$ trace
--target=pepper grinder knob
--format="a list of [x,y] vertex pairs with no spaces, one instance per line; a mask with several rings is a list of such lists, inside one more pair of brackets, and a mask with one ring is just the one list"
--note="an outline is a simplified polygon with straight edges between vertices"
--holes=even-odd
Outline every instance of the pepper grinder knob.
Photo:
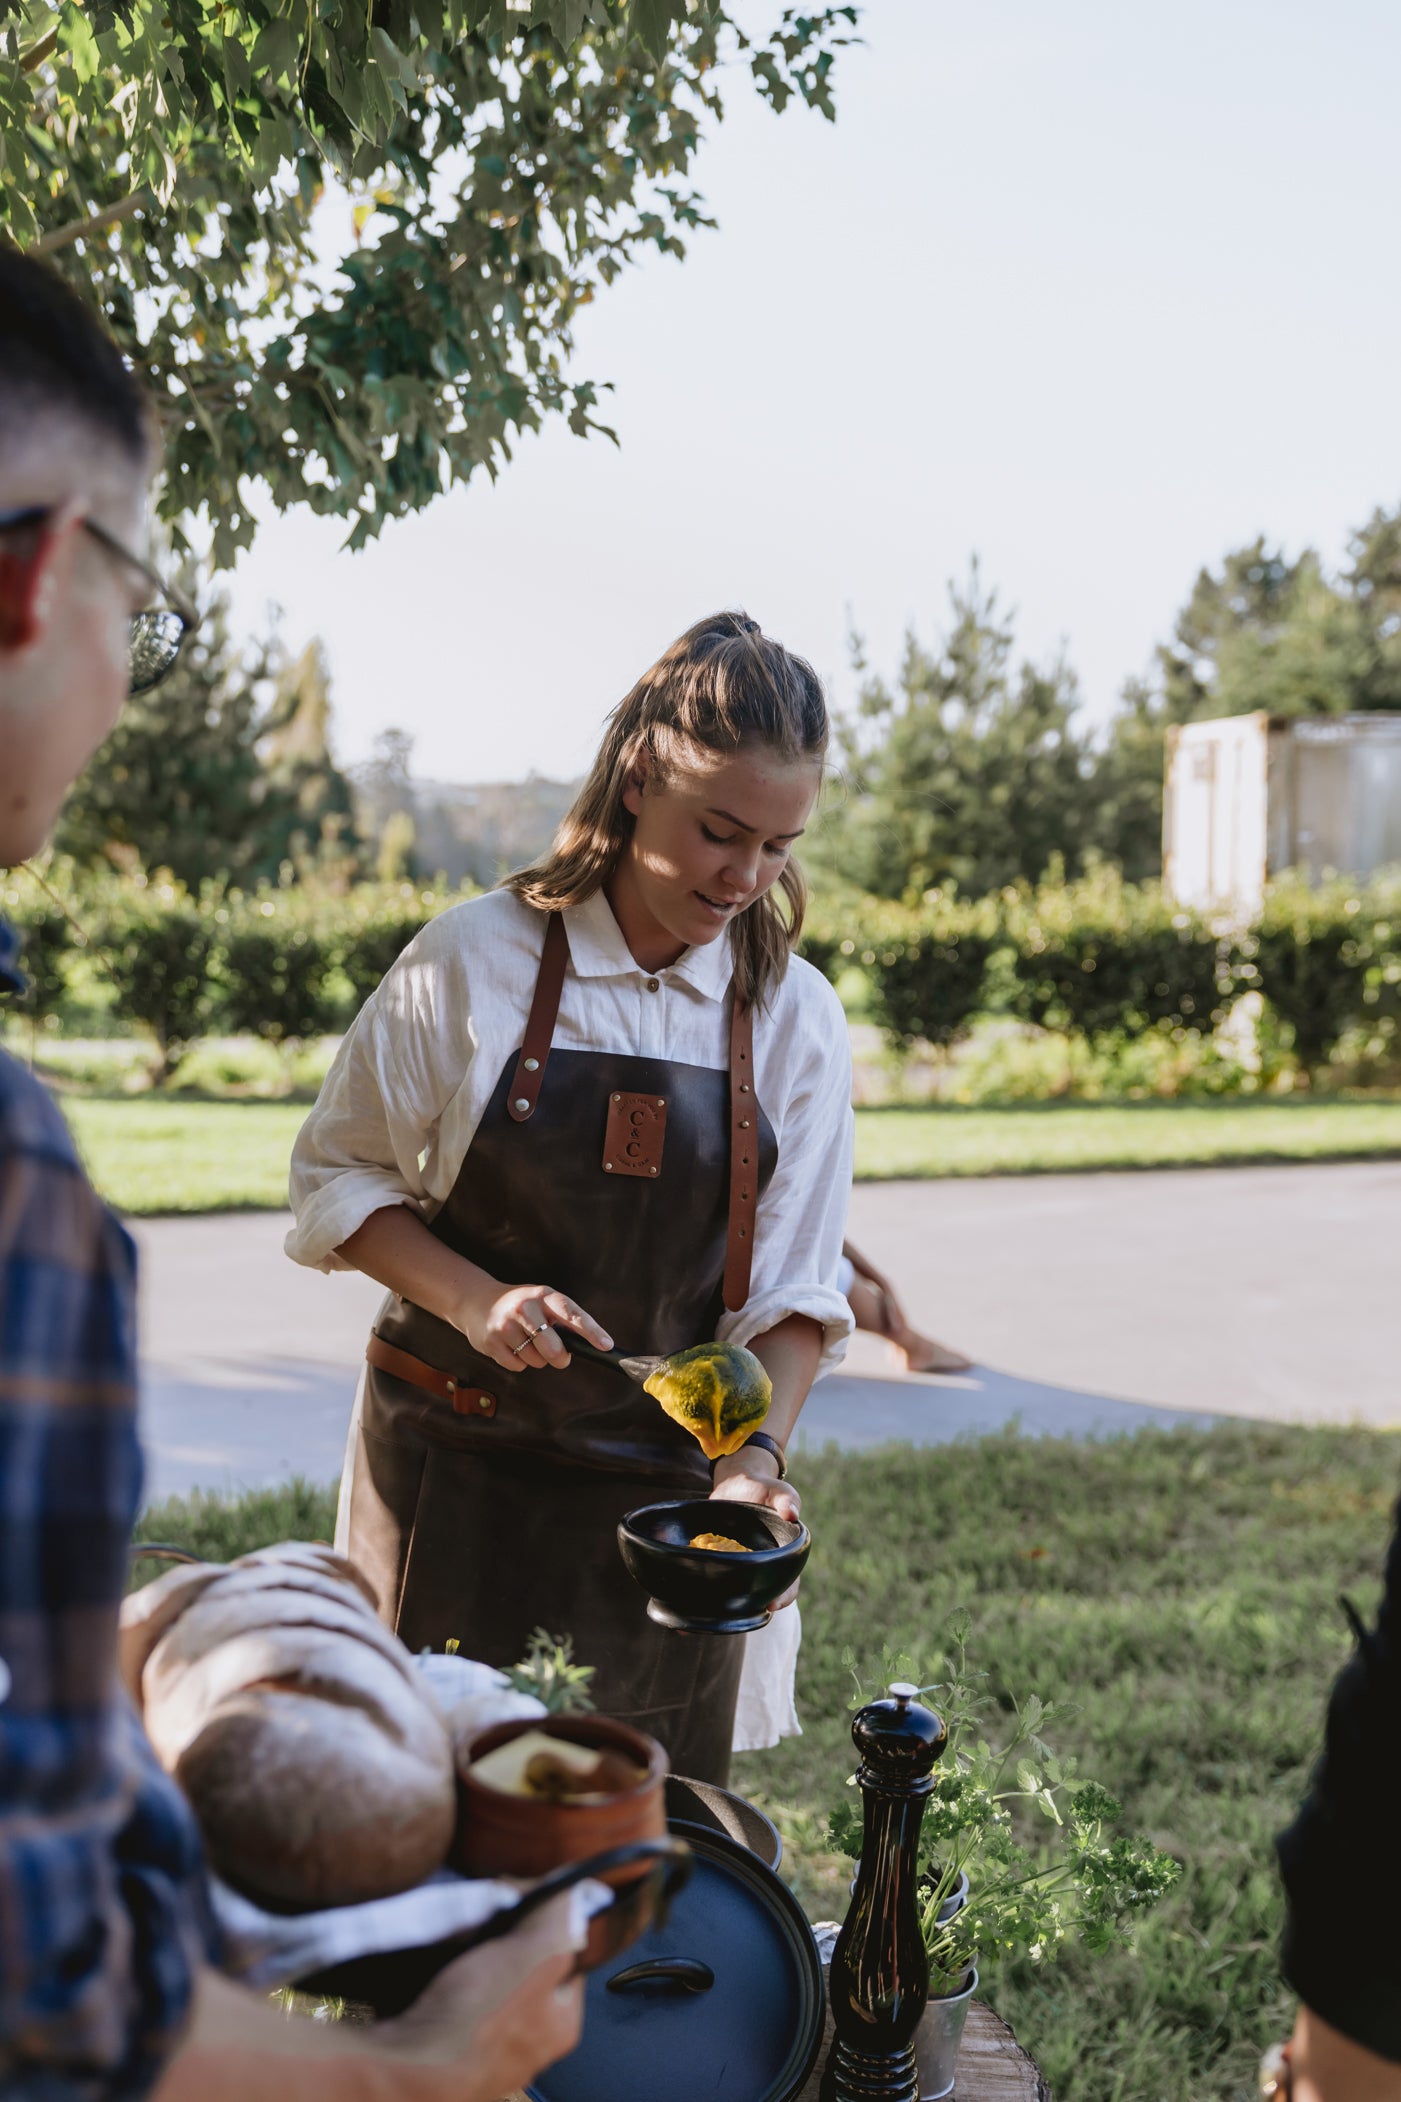
[[921,1932],[917,1890],[919,1834],[934,1767],[948,1740],[944,1722],[918,1701],[918,1687],[896,1681],[886,1698],[865,1706],[853,1720],[852,1737],[861,1761],[856,1778],[863,1795],[863,1841],[854,1894],[830,1964],[829,1991],[835,2038],[822,2092],[832,2102],[918,2102],[919,2082],[912,2039],[928,1999],[929,1966]]
[[947,1744],[947,1732],[941,1718],[918,1702],[919,1688],[906,1682],[891,1683],[887,1697],[860,1710],[852,1723],[852,1738],[864,1764],[883,1785],[897,1785],[927,1777]]

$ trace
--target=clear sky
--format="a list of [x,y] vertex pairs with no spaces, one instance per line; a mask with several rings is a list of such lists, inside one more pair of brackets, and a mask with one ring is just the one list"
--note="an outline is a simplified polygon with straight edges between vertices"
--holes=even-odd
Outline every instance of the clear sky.
[[[414,734],[416,772],[456,781],[573,773],[587,764],[603,713],[678,630],[719,604],[741,604],[828,675],[839,704],[852,696],[845,637],[854,621],[876,666],[893,669],[907,623],[931,637],[973,552],[1012,606],[1026,655],[1065,650],[1080,674],[1089,717],[1103,719],[1126,675],[1144,670],[1200,566],[1258,532],[1340,558],[1348,529],[1401,497],[1401,251],[1396,165],[1401,8],[1381,0],[1182,0],[1154,9],[1101,0],[867,0],[863,49],[844,55],[835,128],[803,110],[774,119],[736,76],[727,118],[701,152],[696,177],[721,226],[694,239],[687,261],[650,260],[601,297],[578,329],[577,373],[615,384],[608,407],[622,450],[557,429],[525,442],[501,480],[456,492],[357,556],[338,552],[341,529],[303,513],[267,523],[233,579],[238,615],[252,624],[276,601],[293,647],[319,633],[330,656],[340,758],[358,760],[391,724]],[[781,0],[747,0],[746,21],[777,20]]]

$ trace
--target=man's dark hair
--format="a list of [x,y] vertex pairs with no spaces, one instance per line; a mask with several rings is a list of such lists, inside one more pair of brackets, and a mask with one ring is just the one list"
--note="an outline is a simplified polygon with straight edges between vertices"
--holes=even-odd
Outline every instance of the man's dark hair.
[[0,459],[38,412],[76,421],[109,441],[136,465],[145,468],[150,457],[152,429],[143,393],[117,348],[90,310],[51,268],[0,241]]

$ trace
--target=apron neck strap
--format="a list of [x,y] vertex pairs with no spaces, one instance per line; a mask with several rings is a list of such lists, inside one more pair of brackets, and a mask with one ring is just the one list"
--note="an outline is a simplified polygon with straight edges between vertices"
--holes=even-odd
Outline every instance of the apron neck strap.
[[524,1037],[508,1099],[508,1113],[516,1123],[528,1121],[536,1106],[553,1038],[569,955],[568,943],[563,916],[555,911],[548,919],[540,965]]
[[753,1009],[736,991],[732,997],[730,1044],[730,1184],[726,1263],[723,1284],[723,1301],[727,1312],[741,1311],[749,1297],[758,1184],[758,1114],[753,1082]]
[[[729,1072],[730,1139],[730,1181],[726,1260],[723,1283],[723,1302],[727,1311],[740,1312],[749,1298],[758,1185],[758,1112],[754,1089],[753,1008],[736,994],[732,996]],[[508,1113],[516,1123],[527,1122],[536,1107],[552,1042],[570,953],[562,913],[549,916],[534,994],[508,1100]]]

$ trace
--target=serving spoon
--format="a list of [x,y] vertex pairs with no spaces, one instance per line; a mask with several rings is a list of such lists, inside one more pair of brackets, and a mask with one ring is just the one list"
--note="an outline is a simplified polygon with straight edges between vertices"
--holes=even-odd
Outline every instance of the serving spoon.
[[616,1349],[603,1350],[591,1344],[575,1331],[555,1328],[554,1333],[567,1351],[593,1361],[615,1366],[640,1385],[644,1385],[653,1374],[671,1361],[666,1355],[626,1354]]

